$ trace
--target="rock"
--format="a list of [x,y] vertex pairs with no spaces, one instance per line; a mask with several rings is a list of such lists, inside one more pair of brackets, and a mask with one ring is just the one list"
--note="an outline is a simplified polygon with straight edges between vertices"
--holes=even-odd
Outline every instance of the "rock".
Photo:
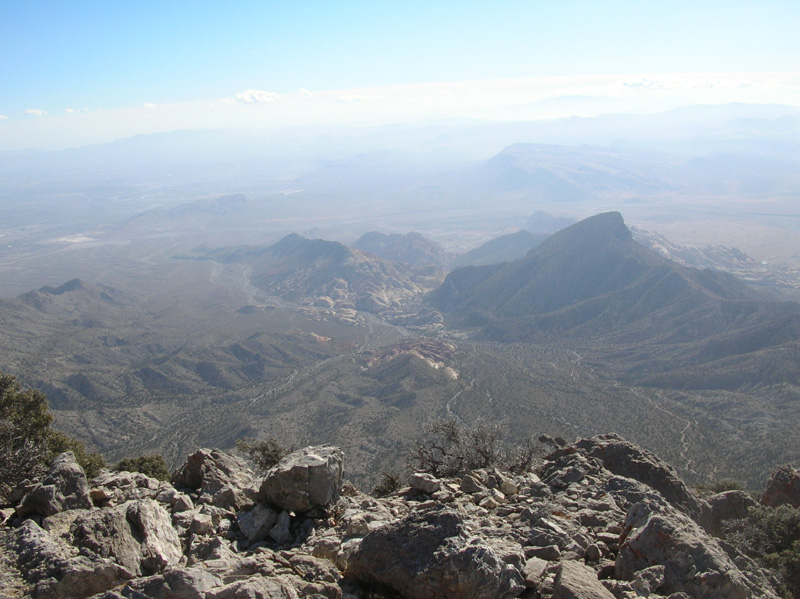
[[711,534],[717,535],[721,533],[724,522],[728,520],[746,518],[748,508],[756,506],[757,502],[748,494],[739,490],[733,490],[713,495],[706,499],[710,507],[710,522],[707,528]]
[[665,584],[665,565],[656,565],[636,572],[631,585],[639,597],[646,597],[656,592],[661,586]]
[[415,472],[409,478],[409,483],[411,487],[427,494],[432,494],[439,490],[441,486],[441,482],[435,477],[429,473]]
[[254,480],[254,474],[243,460],[218,449],[200,449],[188,457],[186,463],[173,473],[171,481],[176,488],[200,491],[200,503],[210,503],[219,507],[239,509],[250,503],[249,490]]
[[176,496],[172,505],[172,511],[175,513],[188,511],[194,509],[194,505],[190,497],[183,493],[178,493]]
[[281,509],[299,514],[307,512],[315,508],[328,506],[340,496],[342,486],[343,464],[343,455],[340,449],[327,445],[303,448],[286,456],[267,473],[261,485],[258,498]]
[[110,560],[88,553],[82,553],[64,541],[52,537],[31,520],[27,520],[18,528],[12,531],[8,540],[9,549],[16,555],[18,568],[28,583],[34,586],[33,596],[39,599],[83,599],[115,587],[133,577],[133,573]]
[[48,475],[44,477],[41,483],[34,486],[22,500],[16,511],[17,517],[24,518],[34,515],[39,515],[45,517],[51,516],[59,512],[72,509],[88,509],[92,507],[88,482],[82,469],[78,464],[72,452],[68,451],[55,458],[51,465]]
[[501,561],[491,548],[481,543],[473,543],[466,533],[462,517],[456,512],[446,508],[415,511],[405,518],[367,534],[349,555],[344,577],[369,585],[384,585],[408,599],[477,599],[487,597],[502,599],[518,596],[524,588],[524,578],[519,570]]
[[163,574],[140,579],[127,584],[124,593],[132,591],[139,593],[150,599],[204,599],[212,589],[223,586],[223,581],[218,577],[204,570],[195,568],[175,568],[164,572]]
[[[97,508],[64,510],[43,519],[17,521],[18,530],[0,526],[0,595],[29,583],[36,586],[27,596],[109,599],[281,598],[346,599],[376,595],[406,598],[551,597],[658,598],[777,598],[766,573],[732,546],[711,537],[693,517],[692,500],[675,481],[657,481],[657,474],[671,474],[652,456],[612,435],[564,446],[545,459],[538,470],[541,479],[533,474],[509,475],[492,468],[476,470],[455,479],[421,477],[414,489],[377,500],[341,483],[341,453],[333,447],[306,448],[270,472],[262,485],[265,495],[273,482],[278,501],[298,511],[256,501],[258,493],[241,485],[246,479],[223,454],[201,449],[183,470],[180,489],[128,473],[102,473],[92,490]],[[738,516],[753,502],[734,491],[700,503],[705,524]],[[440,489],[421,497],[419,489],[433,481]],[[43,482],[25,484],[26,494],[43,486]],[[237,514],[227,504],[242,502]],[[657,487],[673,495],[669,502]]]
[[761,503],[766,506],[775,507],[788,504],[796,508],[800,507],[800,472],[788,464],[775,470],[768,481],[764,492],[761,499]]
[[138,576],[155,574],[167,567],[177,565],[182,555],[180,541],[168,514],[160,504],[150,499],[129,502],[109,508],[82,513],[74,521],[70,530],[70,536],[74,545],[88,550],[100,556],[111,558],[122,567]]
[[594,570],[574,561],[564,561],[559,565],[554,583],[553,599],[615,599],[613,594],[599,581]]
[[662,590],[665,594],[684,592],[692,596],[707,599],[745,599],[757,596],[765,598],[776,599],[777,595],[770,589],[756,583],[754,574],[741,572],[717,543],[694,522],[685,515],[676,511],[659,513],[647,504],[635,504],[631,509],[626,520],[626,533],[620,546],[615,565],[615,578],[634,581],[638,572],[654,566],[665,566]]
[[209,591],[203,599],[299,599],[299,595],[292,584],[284,577],[274,577],[266,578],[262,576],[252,576],[245,580],[237,581],[220,588]]
[[527,588],[537,588],[544,577],[548,566],[548,562],[537,557],[532,557],[526,561],[523,572],[524,578],[524,583]]
[[292,540],[292,536],[289,529],[290,525],[290,517],[288,512],[282,511],[278,516],[275,524],[269,532],[269,536],[278,544],[285,544]]
[[[574,446],[587,452],[587,456],[599,459],[607,470],[614,474],[637,480],[657,491],[672,505],[690,516],[696,521],[701,517],[704,507],[702,503],[688,488],[674,469],[651,453],[628,442],[615,434],[598,435],[591,439],[578,441]],[[563,451],[570,450],[566,447]]]
[[107,506],[112,505],[118,505],[127,501],[147,498],[155,499],[163,489],[162,482],[141,473],[134,473],[125,471],[119,472],[107,470],[102,470],[91,482],[91,489],[90,494],[93,502],[97,505]]
[[189,527],[189,531],[195,535],[207,536],[208,535],[214,534],[215,530],[214,522],[212,516],[209,514],[201,512],[197,512],[193,514]]
[[261,503],[257,503],[252,510],[240,513],[237,517],[237,523],[241,531],[245,536],[249,544],[263,540],[274,526],[278,516],[275,511]]
[[485,490],[485,489],[480,478],[470,473],[467,473],[462,477],[461,482],[461,490],[466,493],[470,494],[480,492]]
[[592,543],[586,547],[585,552],[585,558],[587,562],[598,562],[602,557],[602,552],[598,544]]
[[548,561],[557,561],[561,559],[561,549],[556,545],[548,545],[541,547],[534,547],[526,548],[525,553],[527,557],[533,557]]

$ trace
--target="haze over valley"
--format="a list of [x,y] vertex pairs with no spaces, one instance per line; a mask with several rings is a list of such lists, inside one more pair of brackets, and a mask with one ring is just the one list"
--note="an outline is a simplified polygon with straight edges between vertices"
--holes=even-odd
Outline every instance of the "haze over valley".
[[502,8],[466,5],[457,13],[440,5],[276,7],[269,3],[195,7],[179,2],[151,12],[130,6],[67,7],[48,2],[6,9],[0,77],[6,84],[0,107],[0,370],[46,392],[58,427],[114,460],[158,451],[173,467],[200,445],[230,449],[240,437],[276,438],[288,447],[333,442],[346,451],[348,477],[366,489],[382,471],[399,471],[425,424],[439,418],[503,424],[514,442],[544,433],[567,439],[614,431],[659,454],[693,484],[733,477],[755,488],[776,465],[798,460],[800,286],[800,78],[796,72],[794,4],[756,10],[678,2],[666,7],[568,2],[546,7],[510,1]]
[[614,431],[660,454],[695,484],[729,476],[757,486],[775,465],[797,459],[800,298],[800,232],[796,208],[800,187],[795,167],[800,145],[798,111],[790,106],[695,106],[649,117],[610,117],[511,124],[451,123],[333,131],[312,140],[286,130],[282,142],[245,133],[203,131],[150,135],[94,147],[16,155],[4,167],[1,265],[2,369],[47,392],[58,426],[103,452],[109,460],[158,451],[174,464],[200,444],[229,448],[242,436],[274,436],[289,447],[331,441],[346,449],[350,477],[368,487],[380,471],[398,470],[425,422],[440,418],[503,423],[515,441],[543,432],[568,438]]

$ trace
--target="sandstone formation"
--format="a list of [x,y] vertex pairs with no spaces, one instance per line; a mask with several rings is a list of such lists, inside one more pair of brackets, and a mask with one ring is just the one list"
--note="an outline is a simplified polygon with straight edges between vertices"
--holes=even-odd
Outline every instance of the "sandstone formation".
[[750,503],[742,493],[727,492],[703,501],[692,493],[670,467],[651,454],[611,434],[557,446],[532,473],[513,475],[493,469],[466,471],[455,478],[438,478],[419,472],[409,477],[412,485],[381,499],[362,494],[342,480],[342,451],[330,446],[309,447],[291,454],[260,478],[237,458],[218,450],[198,450],[165,484],[140,474],[104,472],[83,487],[71,455],[59,456],[45,480],[27,484],[14,517],[0,528],[1,589],[11,597],[94,599],[295,599],[466,599],[522,597],[528,599],[632,599],[640,597],[683,599],[778,599],[767,575],[729,545],[721,544],[706,531],[740,516]]

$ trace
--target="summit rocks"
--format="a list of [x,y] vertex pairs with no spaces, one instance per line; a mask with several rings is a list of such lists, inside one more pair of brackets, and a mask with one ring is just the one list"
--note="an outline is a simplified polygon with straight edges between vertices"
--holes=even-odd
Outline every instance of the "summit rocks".
[[543,459],[536,472],[514,475],[492,470],[465,471],[456,478],[411,477],[417,483],[381,499],[362,494],[343,481],[342,451],[330,446],[307,447],[290,455],[260,478],[235,457],[218,450],[201,450],[191,455],[168,484],[129,473],[103,473],[86,485],[94,506],[54,505],[50,516],[18,509],[11,527],[0,527],[0,565],[12,597],[91,599],[149,598],[386,599],[573,598],[778,599],[769,579],[754,563],[708,534],[709,523],[740,517],[742,498],[718,496],[708,502],[695,496],[669,466],[650,453],[612,434],[562,445]]

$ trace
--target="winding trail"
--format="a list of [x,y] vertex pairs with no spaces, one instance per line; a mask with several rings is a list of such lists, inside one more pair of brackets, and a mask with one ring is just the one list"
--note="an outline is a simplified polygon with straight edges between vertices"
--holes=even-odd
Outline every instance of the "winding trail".
[[445,406],[445,410],[447,417],[455,419],[463,423],[463,421],[452,409],[453,403],[464,391],[468,391],[473,389],[476,382],[476,378],[472,378],[468,386],[460,390],[456,393],[446,402]]
[[631,387],[631,392],[641,398],[646,400],[652,407],[673,419],[685,423],[680,433],[680,447],[679,456],[684,463],[683,468],[687,471],[699,477],[705,477],[691,467],[693,460],[688,457],[689,446],[687,436],[689,430],[693,424],[696,426],[698,422],[680,416],[656,403],[652,398],[638,390]]

